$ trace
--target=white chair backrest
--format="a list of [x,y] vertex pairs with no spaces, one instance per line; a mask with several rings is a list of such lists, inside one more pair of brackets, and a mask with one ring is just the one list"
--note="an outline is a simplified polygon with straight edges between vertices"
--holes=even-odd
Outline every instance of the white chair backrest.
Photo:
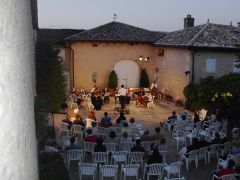
[[119,162],[119,161],[123,162],[127,162],[128,152],[129,151],[118,151],[114,152],[113,156],[114,160]]
[[97,164],[85,163],[79,163],[79,171],[80,171],[82,175],[92,175],[96,172],[97,168]]
[[108,153],[106,152],[94,152],[93,155],[93,162],[96,163],[107,163],[108,159]]
[[68,150],[67,153],[67,158],[69,161],[74,160],[79,160],[81,163],[83,159],[83,150],[81,149],[75,149],[73,150]]
[[206,154],[208,147],[203,147],[199,149],[199,155],[201,156],[206,155]]
[[73,124],[72,129],[73,127],[73,131],[74,133],[78,133],[82,132],[82,128],[85,128],[82,126],[77,124]]
[[162,167],[165,165],[161,163],[154,163],[156,164],[152,164],[148,165],[149,169],[148,174],[151,175],[160,175],[161,177]]
[[64,131],[68,131],[69,130],[68,127],[69,125],[67,123],[61,122],[60,127],[61,130]]
[[129,154],[130,160],[132,162],[143,162],[144,152],[130,152],[130,156]]
[[170,168],[171,173],[178,173],[180,170],[181,166],[181,162],[179,161],[172,163],[168,165]]
[[85,142],[83,143],[84,151],[87,152],[91,152],[91,154],[94,150],[94,146],[95,148],[96,143],[90,142]]
[[124,142],[123,141],[121,150],[124,151],[130,151],[131,149],[134,145],[134,143],[132,142]]
[[222,176],[219,178],[222,180],[237,180],[235,174],[230,174]]
[[104,143],[105,147],[106,146],[108,154],[109,153],[114,153],[116,149],[116,143]]
[[199,150],[194,150],[189,152],[189,156],[188,159],[195,159],[197,157]]
[[113,177],[117,176],[118,166],[119,165],[101,165],[100,163],[100,172],[102,173],[100,173],[102,177]]
[[137,176],[138,174],[139,169],[140,165],[138,164],[133,164],[123,165],[122,163],[122,170],[125,169],[124,173],[125,173],[126,176]]

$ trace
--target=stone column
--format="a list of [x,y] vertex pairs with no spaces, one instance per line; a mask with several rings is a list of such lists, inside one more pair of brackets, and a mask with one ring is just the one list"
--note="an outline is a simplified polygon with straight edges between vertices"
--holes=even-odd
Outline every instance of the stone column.
[[34,112],[34,94],[35,90],[34,69],[34,42],[31,15],[30,0],[1,0],[0,3],[0,156],[0,180],[38,180],[37,152],[36,143]]

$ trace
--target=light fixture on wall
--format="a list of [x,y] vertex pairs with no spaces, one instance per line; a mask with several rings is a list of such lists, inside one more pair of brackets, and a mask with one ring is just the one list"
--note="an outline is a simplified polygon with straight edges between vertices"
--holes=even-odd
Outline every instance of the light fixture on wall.
[[190,71],[189,70],[184,72],[187,79],[188,75],[190,75]]
[[138,60],[142,62],[142,61],[149,62],[150,58],[150,57],[139,56],[139,59]]

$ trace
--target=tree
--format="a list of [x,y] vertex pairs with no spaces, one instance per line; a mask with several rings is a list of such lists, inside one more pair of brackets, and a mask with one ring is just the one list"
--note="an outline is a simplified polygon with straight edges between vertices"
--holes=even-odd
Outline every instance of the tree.
[[37,43],[36,48],[36,80],[37,82],[36,87],[37,91],[36,106],[35,108],[39,109],[43,109],[46,111],[50,112],[54,112],[59,110],[60,106],[63,101],[65,97],[65,91],[66,87],[65,78],[63,74],[63,70],[62,63],[59,57],[59,50],[55,48],[53,48],[50,44],[46,43]]
[[116,72],[113,70],[112,70],[109,76],[108,85],[109,88],[114,89],[118,86],[118,80]]
[[149,86],[149,79],[145,68],[143,69],[142,69],[140,78],[140,82],[139,86],[142,88],[148,88]]

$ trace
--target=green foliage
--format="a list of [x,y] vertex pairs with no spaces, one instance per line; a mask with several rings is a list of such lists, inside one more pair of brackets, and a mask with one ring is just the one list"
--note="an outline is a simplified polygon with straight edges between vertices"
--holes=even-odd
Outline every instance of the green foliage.
[[64,163],[62,155],[58,154],[60,153],[46,152],[42,152],[44,153],[40,153],[39,158],[39,172],[40,180],[51,180],[55,179],[60,180],[70,180],[68,172]]
[[148,75],[145,68],[143,69],[142,69],[140,78],[140,82],[139,86],[142,88],[148,88],[150,84],[149,81]]
[[114,89],[118,86],[118,80],[116,72],[113,70],[112,70],[109,76],[108,85],[109,88]]
[[232,73],[215,79],[212,77],[208,77],[204,79],[200,80],[199,84],[190,84],[184,88],[184,94],[187,100],[185,104],[187,109],[193,110],[197,110],[203,108],[210,110],[218,109],[225,114],[228,118],[232,118],[233,119],[237,118],[240,111],[240,74],[234,73]]
[[37,43],[36,48],[36,78],[37,82],[36,86],[37,92],[36,104],[35,105],[37,109],[45,110],[50,112],[53,111],[58,111],[59,108],[61,103],[62,103],[65,96],[65,91],[66,87],[65,78],[63,74],[62,62],[59,59],[59,51],[58,49],[54,49],[50,44],[46,43]]

